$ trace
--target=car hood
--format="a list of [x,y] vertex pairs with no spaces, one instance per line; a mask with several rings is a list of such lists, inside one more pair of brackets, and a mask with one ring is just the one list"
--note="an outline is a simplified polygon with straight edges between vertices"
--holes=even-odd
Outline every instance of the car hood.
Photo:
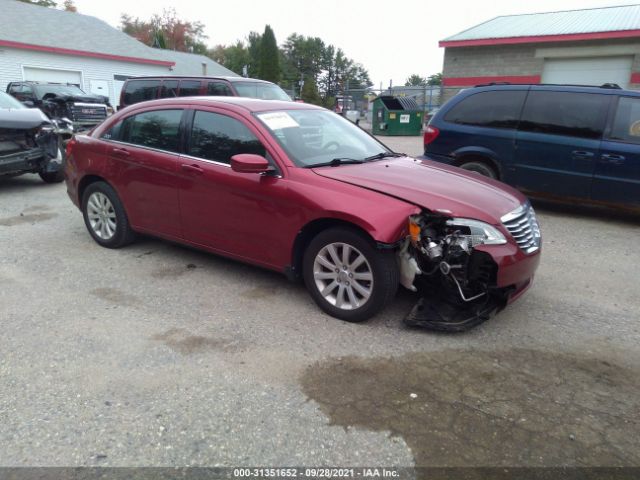
[[36,108],[28,109],[0,109],[0,130],[29,130],[37,128],[43,125],[49,125],[51,123],[47,116],[40,110]]
[[54,97],[47,98],[45,101],[48,101],[56,103],[74,102],[85,103],[106,104],[105,97],[99,95],[87,94],[79,94],[75,95],[61,94]]
[[391,159],[360,164],[313,168],[315,173],[324,177],[362,187],[398,198],[427,209],[455,217],[473,218],[492,224],[499,224],[502,216],[519,206],[527,200],[521,193],[504,184],[455,167],[451,167],[428,160],[419,160],[407,157]]

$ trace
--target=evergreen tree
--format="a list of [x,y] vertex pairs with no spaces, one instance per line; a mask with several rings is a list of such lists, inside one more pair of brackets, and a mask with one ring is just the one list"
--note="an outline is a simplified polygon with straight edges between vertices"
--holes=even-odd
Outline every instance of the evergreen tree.
[[303,87],[301,93],[301,97],[304,102],[313,104],[318,105],[322,105],[322,100],[319,94],[315,80],[313,76],[306,76]]
[[276,83],[280,82],[281,71],[279,61],[279,52],[274,33],[271,27],[267,25],[262,36],[260,47],[259,69],[258,67],[259,78]]

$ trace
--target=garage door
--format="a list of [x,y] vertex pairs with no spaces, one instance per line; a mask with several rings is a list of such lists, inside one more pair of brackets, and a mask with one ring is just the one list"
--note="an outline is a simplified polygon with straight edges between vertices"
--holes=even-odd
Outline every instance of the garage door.
[[600,85],[607,83],[615,83],[626,89],[629,84],[633,60],[633,56],[620,56],[618,57],[597,57],[566,59],[545,59],[542,79],[542,83],[563,84]]
[[81,72],[65,70],[30,67],[24,67],[24,80],[29,81],[34,81],[75,84],[76,85],[81,86],[82,79]]

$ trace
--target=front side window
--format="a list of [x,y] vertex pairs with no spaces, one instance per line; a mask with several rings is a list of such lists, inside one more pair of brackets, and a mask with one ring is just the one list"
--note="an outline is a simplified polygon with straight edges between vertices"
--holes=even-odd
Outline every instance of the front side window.
[[325,110],[294,110],[261,112],[256,115],[285,150],[295,164],[302,167],[311,167],[332,161],[336,159],[356,161],[365,161],[373,156],[392,153],[376,140],[351,122],[336,114]]
[[201,81],[196,81],[186,80],[180,82],[180,87],[179,96],[183,97],[188,96],[198,96],[200,93],[200,87]]
[[128,82],[125,87],[124,100],[124,104],[127,105],[133,104],[144,101],[152,100],[156,98],[158,89],[160,85],[160,80],[139,80]]
[[228,85],[222,82],[209,82],[207,86],[207,95],[218,96],[233,96],[233,92],[231,90]]
[[127,118],[123,121],[122,131],[118,132],[120,139],[127,143],[172,152],[179,152],[180,138],[179,129],[183,110],[158,110],[141,113]]
[[540,133],[595,139],[599,139],[602,135],[607,113],[609,99],[606,95],[598,94],[550,91],[531,91],[528,95],[519,126],[519,130]]
[[478,93],[465,98],[452,108],[445,116],[445,121],[458,124],[479,126],[484,127],[513,129],[517,127],[519,117],[527,91],[500,90],[483,92]]
[[609,139],[630,143],[640,144],[640,98],[624,97],[620,97]]
[[216,113],[201,111],[196,111],[194,117],[190,143],[189,155],[226,164],[231,164],[231,157],[237,154],[246,153],[266,156],[265,148],[260,141],[246,126],[236,119]]

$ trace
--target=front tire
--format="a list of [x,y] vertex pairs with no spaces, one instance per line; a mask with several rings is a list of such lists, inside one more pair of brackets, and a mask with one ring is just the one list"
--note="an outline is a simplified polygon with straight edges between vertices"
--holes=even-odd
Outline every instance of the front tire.
[[365,321],[383,309],[393,298],[398,288],[399,274],[394,251],[384,251],[377,249],[371,240],[354,229],[339,227],[326,230],[318,234],[309,244],[303,257],[303,276],[307,289],[318,306],[328,314],[339,319],[351,322]]
[[94,240],[100,245],[107,248],[119,248],[132,242],[135,238],[135,234],[131,228],[124,208],[115,190],[105,182],[99,181],[89,185],[83,193],[82,202],[82,211],[86,227]]
[[50,184],[63,182],[64,178],[64,147],[60,139],[58,143],[58,148],[57,155],[55,161],[59,163],[60,167],[58,171],[52,172],[40,172],[38,173],[40,177],[44,182]]

